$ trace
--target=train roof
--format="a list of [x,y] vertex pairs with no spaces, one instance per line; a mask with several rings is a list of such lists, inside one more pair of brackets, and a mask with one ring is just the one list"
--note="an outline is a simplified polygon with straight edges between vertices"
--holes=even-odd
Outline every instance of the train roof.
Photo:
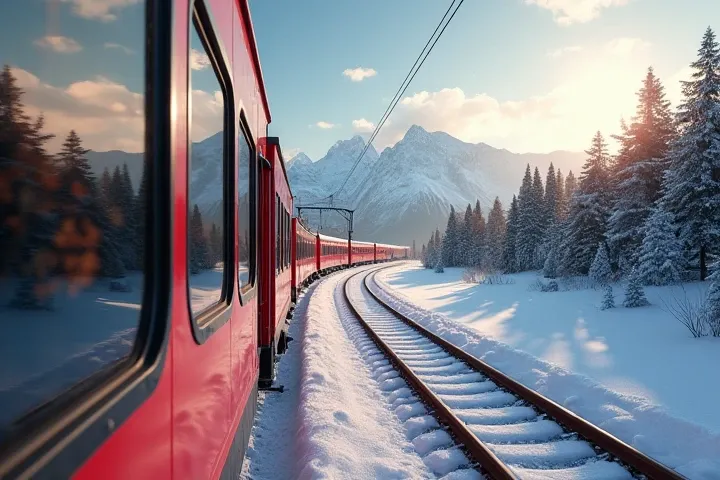
[[255,34],[249,6],[248,0],[237,0],[244,22],[244,31],[247,37],[246,40],[249,47],[253,62],[253,67],[262,100],[263,107],[267,118],[267,123],[271,123],[271,116],[268,98],[265,87],[263,75],[258,52]]
[[360,241],[356,240],[352,240],[352,244],[355,245],[355,244],[360,245],[375,245],[375,243],[373,242]]
[[383,244],[377,243],[376,245],[379,247],[393,248],[396,249],[404,249],[411,248],[408,246],[404,246],[388,244]]
[[334,237],[318,233],[319,238],[322,240],[327,241],[331,241],[347,243],[347,238],[342,238]]

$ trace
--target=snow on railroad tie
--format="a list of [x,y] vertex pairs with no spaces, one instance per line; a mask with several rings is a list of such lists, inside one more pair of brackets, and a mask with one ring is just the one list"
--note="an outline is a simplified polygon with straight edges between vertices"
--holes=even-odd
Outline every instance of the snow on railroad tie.
[[[364,359],[366,367],[370,370],[369,376],[377,381],[377,387],[384,395],[383,407],[394,414],[398,425],[404,427],[406,439],[410,442],[413,451],[435,478],[449,478],[468,479],[483,478],[472,468],[472,463],[460,447],[455,443],[446,429],[441,427],[422,402],[414,393],[388,360],[380,351],[357,321],[348,308],[341,308],[340,319],[347,332],[348,336]],[[338,289],[335,296],[337,306],[345,300],[342,291]],[[357,277],[351,281],[350,286],[358,286]],[[462,472],[461,476],[454,476]]]

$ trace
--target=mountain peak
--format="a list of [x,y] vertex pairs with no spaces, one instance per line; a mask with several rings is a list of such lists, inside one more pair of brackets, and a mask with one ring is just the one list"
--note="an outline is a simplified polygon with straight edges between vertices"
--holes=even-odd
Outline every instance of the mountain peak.
[[290,159],[286,164],[287,169],[310,165],[314,162],[303,152],[300,152]]
[[409,128],[404,137],[403,141],[409,140],[410,141],[427,141],[430,137],[430,133],[426,131],[423,127],[414,124]]

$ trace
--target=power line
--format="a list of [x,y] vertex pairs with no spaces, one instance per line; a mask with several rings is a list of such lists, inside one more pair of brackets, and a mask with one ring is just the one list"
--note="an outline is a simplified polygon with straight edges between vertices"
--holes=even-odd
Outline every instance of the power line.
[[433,33],[427,42],[399,88],[372,134],[341,185],[337,190],[322,200],[330,199],[339,193],[345,186],[362,158],[386,121],[400,100],[419,70],[422,66],[449,24],[452,20],[462,4],[465,0],[460,0],[455,9],[436,37],[435,36],[450,11],[455,4],[457,0],[452,1]]

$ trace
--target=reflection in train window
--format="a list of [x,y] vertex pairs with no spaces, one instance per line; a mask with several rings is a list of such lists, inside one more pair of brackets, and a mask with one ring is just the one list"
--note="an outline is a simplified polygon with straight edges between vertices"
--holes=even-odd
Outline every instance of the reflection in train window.
[[191,112],[190,127],[192,139],[188,185],[188,265],[191,309],[194,315],[221,301],[225,258],[224,246],[225,230],[223,181],[224,177],[224,134],[225,102],[218,76],[197,31],[193,27],[190,43],[191,92],[190,105]]
[[146,198],[144,145],[145,125],[144,102],[144,5],[140,2],[123,2],[112,21],[112,28],[105,28],[101,18],[82,18],[72,3],[60,2],[51,8],[31,8],[18,1],[3,4],[0,20],[0,268],[0,314],[2,329],[0,346],[0,444],[14,423],[38,406],[52,400],[81,381],[128,357],[133,347],[140,316],[143,282]]
[[251,204],[255,203],[251,196],[255,192],[251,187],[255,181],[252,161],[253,157],[253,151],[248,140],[241,131],[238,136],[237,173],[238,191],[238,280],[241,290],[253,283],[251,278],[254,274],[254,257],[251,256],[254,251],[251,236],[250,222],[254,220],[251,217]]

